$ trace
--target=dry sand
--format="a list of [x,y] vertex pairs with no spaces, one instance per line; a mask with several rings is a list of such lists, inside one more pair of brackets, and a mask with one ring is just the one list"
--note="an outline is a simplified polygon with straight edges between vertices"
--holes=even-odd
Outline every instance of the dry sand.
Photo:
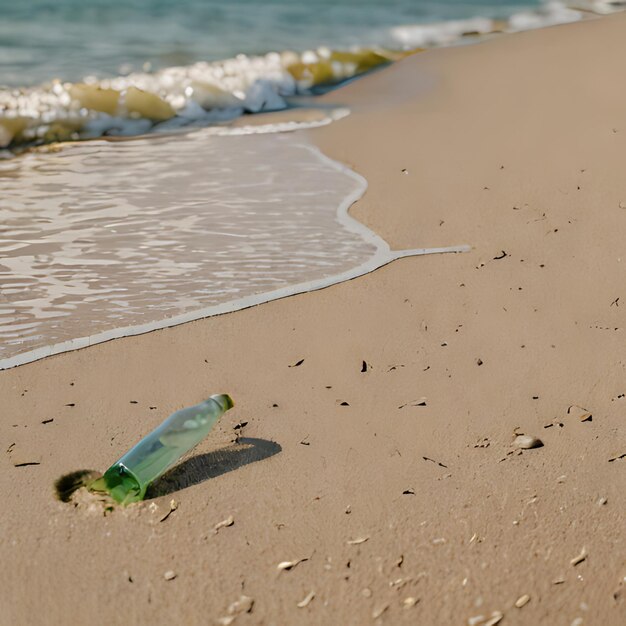
[[[472,253],[404,259],[361,279],[231,314],[55,357],[1,373],[2,421],[0,620],[3,624],[227,624],[232,616],[235,624],[478,624],[502,613],[502,624],[626,624],[626,435],[625,321],[626,145],[626,14],[575,25],[511,36],[479,45],[424,53],[326,96],[326,101],[355,106],[352,117],[310,135],[330,156],[347,163],[368,179],[371,188],[352,213],[398,248],[471,243]],[[108,514],[84,498],[74,506],[54,500],[52,482],[65,472],[87,467],[101,470],[174,409],[220,391],[231,392],[238,405],[197,453],[212,455],[186,465],[187,472],[163,486],[157,499]],[[517,432],[540,437],[545,446],[520,452],[510,446]],[[234,432],[260,441],[231,446]],[[289,571],[277,571],[280,562],[307,558]],[[173,497],[180,506],[161,523]],[[235,522],[214,532],[214,526],[231,515]],[[580,421],[580,408],[584,407],[593,419]]]

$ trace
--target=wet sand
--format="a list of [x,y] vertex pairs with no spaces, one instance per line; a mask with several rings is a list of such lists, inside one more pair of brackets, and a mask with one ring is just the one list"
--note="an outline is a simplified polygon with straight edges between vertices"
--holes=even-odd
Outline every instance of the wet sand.
[[[0,373],[3,513],[0,519],[0,623],[368,624],[494,624],[501,614],[502,624],[623,624],[626,612],[626,482],[624,292],[626,89],[623,76],[625,14],[574,25],[516,35],[469,47],[426,52],[325,96],[327,101],[354,107],[351,117],[307,134],[327,155],[352,167],[369,181],[368,191],[350,212],[396,249],[471,244],[471,253],[402,259],[356,280],[233,313],[57,356]],[[178,475],[161,484],[153,500],[109,513],[87,497],[67,505],[54,499],[52,482],[64,473],[83,468],[101,470],[171,412],[215,392],[230,392],[237,404]],[[521,450],[511,444],[519,433],[540,438],[544,446]],[[278,563],[302,559],[293,569],[278,571]],[[178,506],[163,522],[173,498]],[[233,525],[214,528],[232,515]]]

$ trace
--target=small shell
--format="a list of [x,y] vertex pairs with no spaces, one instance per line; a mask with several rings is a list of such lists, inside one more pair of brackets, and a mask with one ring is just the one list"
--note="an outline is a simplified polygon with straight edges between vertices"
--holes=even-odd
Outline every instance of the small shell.
[[518,435],[515,439],[513,443],[514,446],[520,449],[531,449],[541,447],[544,445],[540,439],[530,435]]
[[521,608],[525,605],[530,601],[530,597],[528,594],[524,594],[516,600],[515,605],[517,608]]
[[169,570],[165,572],[164,575],[165,580],[169,581],[174,579],[178,576],[177,575],[173,570]]
[[298,602],[296,606],[299,608],[305,608],[315,597],[315,592],[311,591],[302,601]]
[[403,607],[407,609],[415,606],[419,601],[419,599],[415,597],[408,597],[403,600]]

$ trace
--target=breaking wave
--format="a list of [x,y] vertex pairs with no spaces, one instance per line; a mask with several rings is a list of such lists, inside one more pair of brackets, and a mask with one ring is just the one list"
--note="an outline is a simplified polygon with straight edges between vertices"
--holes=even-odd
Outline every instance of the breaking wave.
[[186,126],[224,123],[244,114],[283,109],[287,107],[287,98],[312,93],[317,87],[335,84],[402,57],[410,53],[369,49],[341,52],[323,48],[298,54],[293,52],[272,53],[254,57],[240,55],[232,59],[216,62],[199,62],[189,66],[168,68],[154,73],[138,73],[102,80],[87,79],[79,83],[54,81],[40,87],[0,91],[0,147],[115,136],[139,135],[152,131],[168,131]]
[[51,81],[36,87],[0,88],[0,149],[111,136],[128,136],[169,131],[188,126],[224,125],[241,115],[287,108],[294,97],[308,95],[429,47],[458,44],[506,32],[513,32],[579,20],[594,14],[608,13],[622,8],[622,0],[580,0],[574,4],[551,0],[536,8],[514,13],[505,19],[482,17],[433,23],[408,24],[392,27],[379,35],[383,47],[364,47],[343,51],[324,48],[302,52],[273,52],[259,56],[238,55],[231,59],[166,68],[155,72],[138,72],[106,79],[86,78],[79,82]]

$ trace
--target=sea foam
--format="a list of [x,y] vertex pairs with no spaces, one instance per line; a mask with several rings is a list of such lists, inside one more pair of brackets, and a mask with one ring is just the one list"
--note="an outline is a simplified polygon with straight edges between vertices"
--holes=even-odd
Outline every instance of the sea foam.
[[254,57],[239,55],[235,58],[217,62],[199,62],[189,66],[172,67],[153,73],[142,72],[101,80],[87,78],[81,83],[65,83],[56,81],[34,88],[0,90],[0,147],[94,138],[102,136],[124,136],[144,134],[152,130],[169,130],[180,126],[217,124],[233,119],[243,114],[284,109],[287,97],[310,93],[315,86],[335,84],[411,53],[369,49],[342,52],[321,48],[299,54],[293,52],[273,53]]

